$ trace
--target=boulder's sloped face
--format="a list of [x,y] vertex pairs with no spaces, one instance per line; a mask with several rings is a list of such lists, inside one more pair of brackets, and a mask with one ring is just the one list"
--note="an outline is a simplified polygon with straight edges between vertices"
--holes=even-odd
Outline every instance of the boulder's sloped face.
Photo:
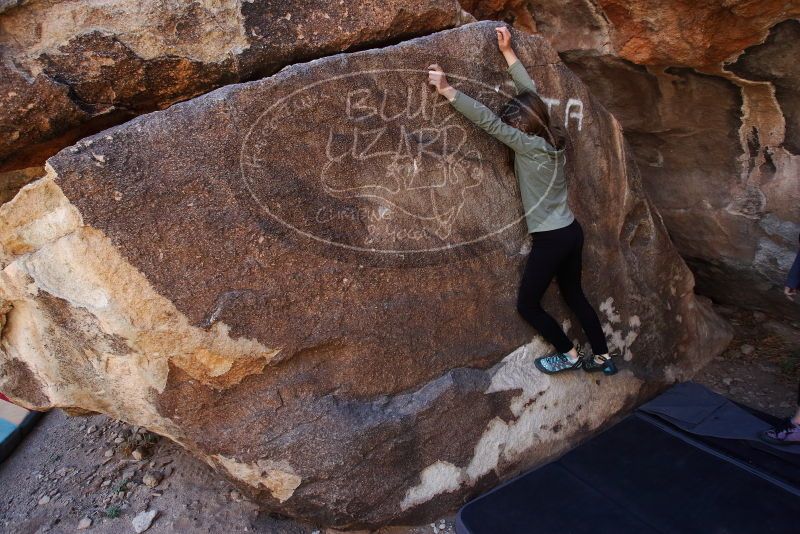
[[42,0],[0,7],[0,45],[5,59],[0,68],[0,170],[26,167],[42,163],[48,155],[86,135],[146,112],[163,108],[175,102],[199,95],[222,85],[269,75],[288,64],[360,47],[371,46],[459,25],[462,13],[456,0],[394,0],[387,2],[323,2],[316,0],[298,0],[277,2],[232,0],[191,2],[131,1]]
[[800,137],[797,130],[799,73],[796,58],[800,52],[800,3],[778,0],[689,2],[666,0],[550,0],[483,2],[461,0],[464,7],[479,18],[497,18],[501,14],[518,28],[541,33],[548,38],[564,60],[621,123],[638,162],[648,195],[661,213],[675,245],[695,272],[698,291],[719,301],[781,313],[800,319],[800,308],[783,297],[782,286],[797,251],[800,228]]
[[[427,65],[439,61],[457,87],[497,110],[513,89],[497,49],[493,22],[470,24],[387,48],[334,56],[290,67],[267,79],[227,87],[85,139],[48,160],[48,176],[25,187],[2,211],[0,295],[4,319],[0,389],[29,407],[72,406],[104,412],[171,437],[220,470],[265,505],[283,513],[341,527],[429,519],[513,473],[558,454],[620,412],[674,380],[690,375],[730,339],[725,326],[692,292],[693,278],[671,245],[658,215],[650,209],[617,124],[541,38],[515,33],[517,53],[573,139],[569,200],[586,233],[584,284],[623,368],[617,376],[596,378],[582,373],[552,377],[536,372],[532,360],[550,349],[515,310],[516,293],[529,247],[517,185],[504,146],[467,121],[427,85]],[[545,305],[581,340],[580,330],[553,291]]]

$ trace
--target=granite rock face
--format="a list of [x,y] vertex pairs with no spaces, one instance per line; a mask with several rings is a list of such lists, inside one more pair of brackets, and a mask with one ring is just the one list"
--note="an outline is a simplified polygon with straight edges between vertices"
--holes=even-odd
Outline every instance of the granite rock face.
[[698,291],[722,302],[775,311],[800,319],[800,308],[784,299],[781,288],[798,247],[800,228],[800,115],[800,74],[796,59],[800,53],[800,2],[750,0],[695,2],[652,0],[619,1],[553,0],[478,2],[462,0],[462,5],[479,18],[504,18],[520,29],[545,35],[601,102],[620,120],[638,163],[648,195],[659,210],[676,245],[698,278]]
[[[341,54],[291,66],[268,78],[222,88],[91,136],[49,158],[47,176],[28,185],[0,210],[0,325],[0,389],[23,405],[40,409],[55,406],[102,412],[170,437],[219,470],[270,510],[342,528],[429,520],[521,470],[554,457],[670,383],[691,375],[730,340],[728,328],[693,291],[693,278],[646,198],[618,122],[594,99],[543,38],[514,31],[516,51],[571,136],[570,203],[586,232],[584,283],[622,368],[613,378],[577,373],[553,377],[536,372],[532,359],[551,350],[515,310],[516,293],[529,248],[517,186],[504,146],[463,118],[427,85],[426,65],[439,61],[457,87],[497,110],[514,89],[496,47],[494,22],[477,22],[380,49]],[[584,338],[552,287],[545,303],[580,343]]]
[[0,2],[0,150],[0,171],[41,165],[47,157],[84,136],[146,112],[161,109],[223,85],[270,75],[288,64],[348,50],[380,45],[458,25],[463,18],[457,0],[405,0],[345,2],[298,0],[275,2],[266,0],[136,1],[37,0],[28,2],[12,1]]

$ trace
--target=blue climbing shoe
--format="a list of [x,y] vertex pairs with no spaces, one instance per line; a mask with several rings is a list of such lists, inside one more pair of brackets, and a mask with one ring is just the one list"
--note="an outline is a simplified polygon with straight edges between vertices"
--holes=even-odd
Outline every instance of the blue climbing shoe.
[[558,373],[564,371],[581,369],[583,360],[579,357],[575,363],[571,362],[566,354],[560,353],[554,353],[556,354],[536,358],[534,363],[537,368],[544,373],[551,374]]
[[594,355],[588,355],[583,357],[583,369],[588,372],[596,372],[601,371],[607,375],[617,374],[618,370],[611,356],[600,356],[598,357],[604,361],[602,363],[598,363],[595,359]]

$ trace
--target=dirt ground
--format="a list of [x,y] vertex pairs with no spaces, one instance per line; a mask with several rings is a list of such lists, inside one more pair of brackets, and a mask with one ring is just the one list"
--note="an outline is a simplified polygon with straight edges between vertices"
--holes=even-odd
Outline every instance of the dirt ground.
[[[145,511],[156,513],[147,533],[211,533],[330,534],[334,532],[294,521],[277,518],[260,511],[206,465],[190,456],[174,443],[150,433],[104,416],[70,417],[58,409],[46,415],[10,458],[0,465],[0,532],[19,534],[76,532],[84,527],[87,532],[118,534],[136,532],[133,519]],[[800,324],[737,309],[718,307],[719,311],[735,326],[736,337],[724,354],[716,358],[697,375],[696,381],[726,396],[774,415],[787,416],[793,412],[800,375]],[[397,527],[379,530],[379,534],[454,534],[453,514],[432,523],[414,527]]]
[[792,415],[797,407],[798,385],[800,378],[800,323],[787,321],[778,317],[772,317],[760,312],[752,312],[716,305],[716,310],[734,326],[734,339],[724,353],[716,358],[695,376],[694,380],[727,397],[770,414],[781,417]]

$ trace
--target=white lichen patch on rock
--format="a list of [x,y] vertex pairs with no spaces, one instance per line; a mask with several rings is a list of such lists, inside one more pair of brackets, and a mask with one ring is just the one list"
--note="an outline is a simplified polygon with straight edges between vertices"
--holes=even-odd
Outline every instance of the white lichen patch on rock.
[[[157,293],[141,273],[126,261],[102,232],[81,224],[81,216],[54,181],[52,169],[47,176],[26,186],[13,200],[0,207],[0,254],[5,268],[0,273],[0,301],[4,324],[0,346],[0,389],[13,395],[15,390],[32,386],[16,384],[21,378],[8,370],[14,365],[27,367],[26,380],[32,380],[41,393],[38,407],[17,399],[32,408],[79,406],[128,420],[135,413],[140,419],[132,422],[153,429],[170,427],[152,405],[152,392],[164,392],[171,364],[185,371],[191,378],[220,390],[238,383],[247,375],[261,372],[279,351],[264,346],[252,339],[229,337],[227,326],[219,322],[207,330],[192,326],[170,301]],[[168,430],[165,434],[179,437]]]
[[606,315],[607,321],[602,324],[602,328],[607,338],[608,347],[611,353],[618,352],[622,355],[625,361],[630,361],[634,357],[631,348],[638,336],[639,329],[641,325],[641,321],[639,317],[635,315],[628,318],[628,325],[629,329],[625,332],[621,329],[614,327],[618,323],[622,323],[622,318],[616,311],[614,305],[614,299],[611,296],[601,303],[600,307],[600,311]]
[[240,462],[217,453],[212,458],[235,478],[257,488],[261,486],[269,490],[273,497],[283,502],[290,498],[301,483],[301,479],[287,462],[261,459],[249,464]]
[[454,491],[459,488],[463,480],[463,474],[461,469],[451,463],[442,461],[438,461],[424,469],[420,475],[420,484],[408,490],[400,506],[404,510],[428,501],[435,496],[439,494]]
[[609,297],[601,303],[599,307],[600,311],[604,312],[609,322],[613,323],[617,323],[621,321],[621,317],[617,314],[614,308],[614,301],[613,297]]
[[[44,54],[58,55],[59,47],[82,35],[95,32],[111,35],[129,48],[139,57],[146,60],[161,57],[173,56],[211,63],[221,62],[249,47],[240,8],[241,0],[200,0],[189,3],[171,2],[174,12],[165,9],[163,2],[152,0],[133,2],[126,0],[105,0],[96,4],[79,1],[44,0],[29,4],[25,9],[12,10],[0,17],[0,32],[5,38],[17,63],[25,68],[31,76],[37,76],[43,67],[37,59]],[[87,56],[84,67],[99,74],[105,65],[101,55]],[[179,28],[186,25],[186,19],[192,22],[192,35],[202,35],[202,39],[182,35]]]
[[493,368],[492,381],[485,394],[519,390],[519,394],[512,399],[508,407],[515,418],[509,421],[496,417],[489,422],[475,447],[471,461],[464,468],[440,461],[431,464],[420,473],[420,483],[408,489],[400,506],[403,510],[428,501],[437,495],[457,490],[463,484],[470,485],[490,472],[503,473],[505,467],[523,462],[535,452],[537,458],[554,457],[569,448],[573,437],[597,428],[606,421],[609,413],[615,413],[623,408],[627,399],[637,394],[643,382],[625,369],[610,379],[600,378],[600,385],[585,373],[565,373],[554,377],[537,371],[533,363],[535,358],[550,352],[548,343],[537,337],[533,342],[518,348]]

